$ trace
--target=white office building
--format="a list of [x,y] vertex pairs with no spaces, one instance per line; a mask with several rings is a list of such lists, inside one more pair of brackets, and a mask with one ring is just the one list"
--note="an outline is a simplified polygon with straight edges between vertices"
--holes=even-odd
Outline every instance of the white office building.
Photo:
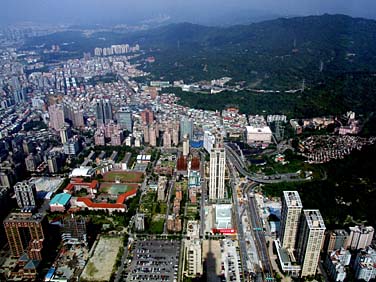
[[301,266],[301,277],[315,275],[320,257],[321,248],[324,238],[325,229],[326,229],[324,222],[319,210],[303,210],[300,229],[299,232],[299,238],[297,246],[297,259]]
[[221,140],[221,136],[217,136],[216,139],[217,140],[214,148],[210,152],[210,165],[209,188],[209,199],[212,200],[224,199],[225,195],[225,170],[226,156],[225,149]]
[[294,250],[296,243],[300,217],[303,206],[298,191],[283,191],[283,198],[282,203],[280,232],[279,236],[282,247],[288,250]]

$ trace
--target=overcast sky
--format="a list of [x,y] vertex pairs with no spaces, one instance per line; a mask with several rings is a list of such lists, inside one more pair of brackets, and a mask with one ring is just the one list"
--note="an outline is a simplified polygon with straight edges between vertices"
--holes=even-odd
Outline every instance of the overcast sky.
[[29,21],[52,23],[130,23],[162,14],[170,16],[176,21],[205,22],[206,17],[211,18],[229,13],[233,16],[237,12],[254,11],[260,14],[281,16],[298,15],[314,15],[326,13],[340,13],[349,15],[376,19],[376,0],[183,0],[61,0],[0,0],[0,23],[9,23]]

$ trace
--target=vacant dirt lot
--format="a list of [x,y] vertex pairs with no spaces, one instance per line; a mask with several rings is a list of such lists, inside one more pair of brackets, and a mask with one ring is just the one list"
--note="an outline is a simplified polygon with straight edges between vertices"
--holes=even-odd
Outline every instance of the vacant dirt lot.
[[84,270],[81,278],[85,281],[93,281],[100,282],[109,281],[111,276],[112,271],[115,264],[117,255],[119,250],[122,245],[122,238],[118,237],[101,237],[95,249],[94,253],[90,259]]

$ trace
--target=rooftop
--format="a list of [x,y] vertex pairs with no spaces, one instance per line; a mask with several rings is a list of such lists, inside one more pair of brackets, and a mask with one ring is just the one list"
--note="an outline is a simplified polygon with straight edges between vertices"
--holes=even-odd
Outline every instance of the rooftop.
[[256,134],[262,134],[260,133],[265,134],[265,133],[269,134],[272,134],[272,132],[270,128],[271,127],[265,126],[261,127],[247,126],[246,125],[246,129],[247,133]]
[[5,218],[4,222],[36,222],[41,223],[45,216],[45,214],[39,213],[34,214],[28,213],[10,213],[6,219]]
[[91,167],[79,167],[81,168],[76,168],[71,172],[70,177],[76,177],[83,176],[87,177],[86,176],[90,177],[94,174],[95,170]]
[[296,191],[285,191],[283,192],[284,198],[288,207],[298,207],[302,208],[303,206],[298,192]]
[[326,228],[323,219],[319,210],[304,210],[303,212],[305,216],[307,223],[310,229],[320,229],[325,230]]
[[50,205],[60,205],[65,206],[69,201],[71,197],[71,195],[66,193],[62,193],[55,195],[50,202]]

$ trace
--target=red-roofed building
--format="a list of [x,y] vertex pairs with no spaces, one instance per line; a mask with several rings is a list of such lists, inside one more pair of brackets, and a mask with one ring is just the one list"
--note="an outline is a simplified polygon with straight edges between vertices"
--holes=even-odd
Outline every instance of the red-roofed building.
[[193,157],[191,161],[191,170],[200,170],[200,161],[199,157]]
[[117,200],[116,203],[110,203],[102,202],[98,203],[94,202],[89,198],[83,197],[78,197],[76,200],[75,204],[80,207],[84,208],[88,208],[90,210],[107,210],[111,213],[115,211],[121,212],[125,212],[127,208],[125,204],[124,203],[127,199],[132,197],[136,195],[137,193],[137,188],[136,188],[120,195]]
[[99,186],[99,184],[97,180],[94,180],[90,182],[84,182],[84,179],[80,178],[72,178],[70,183],[63,189],[64,193],[67,193],[72,194],[81,190],[84,189],[88,192],[86,193],[93,195],[93,194],[97,194]]
[[177,165],[177,170],[180,171],[186,171],[188,166],[187,161],[187,159],[182,155],[178,158]]

